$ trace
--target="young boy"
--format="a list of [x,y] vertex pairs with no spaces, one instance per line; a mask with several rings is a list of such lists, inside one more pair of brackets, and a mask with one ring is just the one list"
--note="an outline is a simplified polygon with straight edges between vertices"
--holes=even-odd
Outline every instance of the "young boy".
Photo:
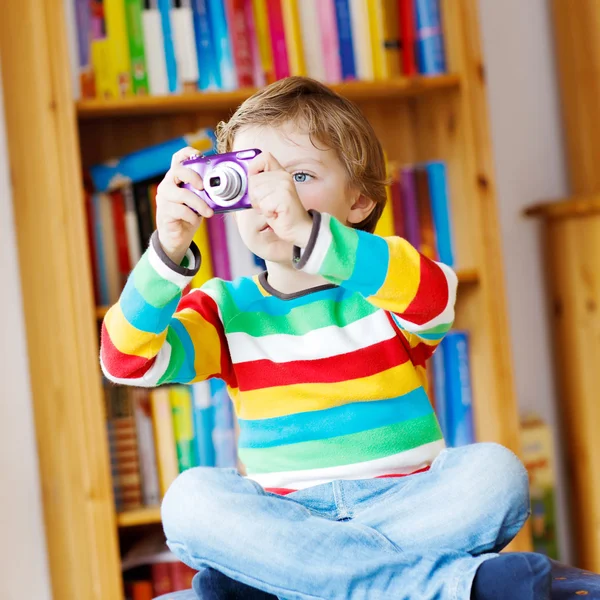
[[492,443],[447,450],[425,389],[425,363],[453,322],[457,279],[450,268],[423,257],[401,237],[381,238],[372,233],[386,203],[384,152],[369,124],[354,105],[315,81],[295,77],[275,83],[249,98],[218,131],[219,152],[256,148],[263,150],[250,164],[249,193],[254,208],[234,214],[246,247],[267,261],[265,274],[230,282],[214,279],[182,298],[181,293],[199,268],[201,257],[192,239],[202,217],[213,218],[212,210],[193,193],[179,186],[184,182],[202,190],[202,178],[179,164],[195,152],[188,148],[177,153],[157,193],[157,230],[146,253],[134,270],[118,303],[108,313],[103,324],[101,360],[105,375],[115,382],[143,387],[221,377],[228,385],[240,426],[239,456],[247,471],[245,478],[234,470],[198,468],[181,473],[163,499],[162,518],[169,546],[180,559],[199,571],[193,585],[200,598],[365,599],[523,600],[549,597],[549,564],[544,557],[531,554],[495,555],[518,533],[529,515],[526,469],[510,451]]

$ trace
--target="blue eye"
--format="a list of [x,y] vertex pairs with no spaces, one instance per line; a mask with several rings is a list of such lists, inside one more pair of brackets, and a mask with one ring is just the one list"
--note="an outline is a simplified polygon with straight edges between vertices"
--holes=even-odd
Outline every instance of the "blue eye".
[[298,172],[293,174],[293,178],[296,183],[303,183],[309,180],[309,178],[313,177],[307,173],[303,172]]

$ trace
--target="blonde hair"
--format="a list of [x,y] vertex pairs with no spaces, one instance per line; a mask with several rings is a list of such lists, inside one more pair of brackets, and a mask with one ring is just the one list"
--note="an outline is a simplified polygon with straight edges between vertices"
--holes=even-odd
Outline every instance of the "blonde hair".
[[352,226],[358,229],[373,232],[386,204],[386,170],[383,149],[372,127],[356,105],[317,81],[309,78],[294,76],[276,82],[260,90],[240,105],[229,121],[219,123],[217,130],[217,145],[219,153],[231,151],[236,133],[244,126],[276,126],[292,121],[306,128],[313,144],[317,141],[335,152],[343,164],[348,177],[349,185],[374,202],[374,208],[365,220]]

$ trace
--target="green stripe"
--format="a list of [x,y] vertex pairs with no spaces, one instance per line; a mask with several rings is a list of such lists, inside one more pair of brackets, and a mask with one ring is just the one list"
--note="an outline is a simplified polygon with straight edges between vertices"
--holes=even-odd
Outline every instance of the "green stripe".
[[426,416],[379,428],[358,433],[321,440],[268,448],[239,449],[240,458],[247,468],[249,474],[280,472],[331,467],[369,461],[412,449],[422,445],[442,439],[442,434],[434,413]]
[[377,311],[376,307],[368,303],[359,295],[353,295],[342,302],[338,302],[330,299],[315,302],[294,308],[286,315],[272,315],[262,312],[239,313],[237,317],[228,323],[227,333],[243,332],[255,337],[277,334],[303,335],[314,330],[330,326],[335,323],[339,327],[344,327]]
[[138,291],[147,302],[156,308],[162,308],[175,298],[181,294],[180,288],[174,284],[162,278],[152,267],[149,261],[147,251],[142,257],[132,274],[135,286]]
[[208,293],[214,300],[218,306],[221,316],[222,322],[226,324],[241,311],[240,310],[235,303],[231,294],[229,294],[223,281],[222,281],[215,278],[202,285],[201,290]]
[[[330,219],[330,228],[333,238],[333,240],[328,250],[320,270],[320,274],[326,277],[330,281],[334,283],[339,284],[350,279],[352,275],[354,268],[359,240],[356,230],[343,225],[332,216]],[[330,275],[335,273],[335,277]]]
[[185,352],[182,344],[173,328],[169,327],[167,332],[166,341],[171,345],[171,353],[168,366],[166,371],[156,384],[160,385],[168,381],[173,381],[180,370],[185,358]]

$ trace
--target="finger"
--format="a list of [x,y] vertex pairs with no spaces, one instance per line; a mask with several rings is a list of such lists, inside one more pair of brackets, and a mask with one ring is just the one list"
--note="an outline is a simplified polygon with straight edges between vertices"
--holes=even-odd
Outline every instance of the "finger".
[[176,204],[184,205],[199,215],[208,218],[212,217],[214,213],[213,209],[207,205],[205,201],[189,190],[178,188],[178,190],[170,199],[171,203]]
[[188,146],[180,150],[173,154],[171,161],[171,168],[172,168],[178,165],[183,161],[190,158],[200,155],[197,149]]
[[274,156],[268,152],[263,152],[252,159],[248,165],[248,170],[249,176],[263,172],[270,171],[280,171],[284,170],[280,163],[276,160]]
[[199,226],[201,219],[201,217],[196,214],[186,206],[182,204],[172,204],[169,208],[169,215],[172,219],[185,222],[193,226]]
[[184,166],[176,166],[169,171],[176,185],[180,185],[182,183],[186,183],[192,185],[195,189],[202,190],[204,189],[202,177],[196,171]]

